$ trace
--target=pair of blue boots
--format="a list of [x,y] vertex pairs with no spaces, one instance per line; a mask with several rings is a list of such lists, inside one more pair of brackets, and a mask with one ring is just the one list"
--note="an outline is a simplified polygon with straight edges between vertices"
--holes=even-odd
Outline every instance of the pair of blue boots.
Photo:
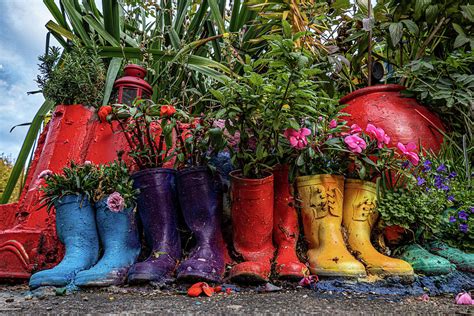
[[[65,255],[63,259],[56,267],[33,274],[28,285],[33,289],[43,286],[51,286],[62,287],[71,284],[81,287],[120,285],[126,282],[128,268],[135,263],[140,252],[140,245],[135,214],[132,207],[118,212],[111,211],[107,205],[107,198],[102,199],[93,206],[86,197],[77,195],[67,195],[55,203],[56,213],[56,225],[58,237],[65,246]],[[103,253],[99,260],[100,243],[102,245]]]

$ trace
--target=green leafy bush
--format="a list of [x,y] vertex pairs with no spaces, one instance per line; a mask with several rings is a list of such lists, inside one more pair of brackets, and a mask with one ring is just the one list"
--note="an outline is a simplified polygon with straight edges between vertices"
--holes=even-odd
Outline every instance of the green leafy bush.
[[105,165],[100,165],[98,168],[99,178],[93,199],[96,202],[117,191],[125,201],[126,207],[133,207],[135,199],[138,193],[138,190],[133,188],[133,181],[130,176],[128,168],[124,161],[120,159]]
[[51,48],[48,54],[40,57],[40,74],[36,80],[43,93],[44,97],[53,101],[57,104],[80,104],[97,107],[101,104],[105,84],[106,72],[105,67],[96,50],[80,47],[75,47],[69,52],[65,52],[60,59],[59,50],[56,48]]
[[54,173],[49,170],[42,171],[39,175],[39,179],[44,179],[46,184],[38,188],[45,194],[41,202],[46,204],[49,210],[63,197],[67,195],[84,195],[84,197],[91,201],[99,182],[99,173],[96,166],[89,162],[82,164],[77,164],[71,160],[69,166],[63,168],[62,173]]
[[408,64],[404,67],[402,73],[411,83],[408,90],[404,93],[410,96],[414,96],[423,104],[439,114],[449,128],[455,132],[457,137],[465,134],[472,135],[472,130],[474,114],[473,100],[474,98],[474,74],[471,73],[474,68],[474,55],[472,52],[466,53],[451,53],[445,60],[434,58],[419,59]]

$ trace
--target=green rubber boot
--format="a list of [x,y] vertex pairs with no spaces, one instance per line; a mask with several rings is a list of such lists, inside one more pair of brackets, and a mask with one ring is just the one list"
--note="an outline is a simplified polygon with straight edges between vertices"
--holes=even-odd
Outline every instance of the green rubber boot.
[[442,257],[432,254],[417,244],[412,244],[403,247],[401,253],[400,258],[406,261],[411,264],[415,272],[420,274],[427,275],[436,275],[447,274],[456,270],[456,266],[449,261]]
[[461,271],[474,272],[474,254],[469,254],[462,251],[456,248],[451,247],[444,243],[439,241],[434,241],[429,243],[426,247],[430,252],[447,259],[448,260],[456,265],[457,269]]

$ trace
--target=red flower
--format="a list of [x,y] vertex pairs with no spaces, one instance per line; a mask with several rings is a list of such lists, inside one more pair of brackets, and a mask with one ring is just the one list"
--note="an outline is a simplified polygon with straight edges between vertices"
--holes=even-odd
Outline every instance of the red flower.
[[112,106],[108,105],[107,106],[103,106],[99,109],[98,114],[99,118],[101,122],[105,122],[107,121],[107,117],[112,111]]
[[162,105],[160,111],[160,116],[164,117],[165,116],[169,116],[173,115],[176,111],[176,109],[171,105]]
[[206,282],[199,282],[194,284],[188,289],[187,293],[189,297],[196,297],[200,295],[202,293],[209,297],[213,295],[214,293],[214,288],[210,287]]

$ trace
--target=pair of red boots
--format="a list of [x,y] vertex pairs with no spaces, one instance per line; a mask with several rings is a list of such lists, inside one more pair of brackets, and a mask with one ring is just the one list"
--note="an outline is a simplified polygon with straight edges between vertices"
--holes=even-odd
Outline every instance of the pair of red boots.
[[296,254],[296,246],[299,234],[299,226],[297,213],[294,204],[294,200],[288,178],[288,166],[278,166],[269,176],[261,179],[248,179],[240,178],[236,172],[231,172],[231,186],[233,238],[234,247],[244,260],[231,268],[230,277],[233,282],[248,283],[256,283],[268,281],[272,271],[272,264],[275,256],[274,274],[278,278],[299,280],[310,273],[306,265],[300,262]]

